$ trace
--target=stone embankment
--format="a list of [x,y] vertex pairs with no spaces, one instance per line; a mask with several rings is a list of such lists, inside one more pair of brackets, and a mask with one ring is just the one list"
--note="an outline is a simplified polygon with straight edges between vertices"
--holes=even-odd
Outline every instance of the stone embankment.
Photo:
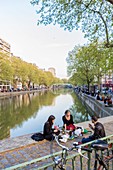
[[22,91],[8,92],[0,92],[0,98],[4,98],[5,96],[5,98],[14,96],[28,93],[33,93],[38,92],[42,90],[48,90],[46,89],[40,89],[38,90],[33,90],[29,91],[31,90],[27,91]]
[[[29,134],[27,135],[26,135],[18,137],[5,139],[0,141],[0,169],[10,168],[12,166],[20,164],[26,162],[31,161],[34,159],[42,157],[59,151],[61,150],[61,147],[60,149],[55,141],[54,141],[52,145],[51,142],[45,140],[38,142],[35,141],[31,139],[31,135],[33,134]],[[108,135],[109,135],[113,134],[113,116],[112,116],[105,118],[101,118],[99,121],[103,123],[105,127],[106,133]],[[88,128],[88,125],[90,121],[86,121],[88,122],[79,123],[78,126],[83,126],[84,128]],[[32,169],[32,167],[32,166],[36,166],[34,167],[35,168],[40,165],[35,164],[35,165],[30,165],[30,168],[29,166],[25,169]],[[73,142],[77,140],[77,139],[75,139],[70,142],[69,140],[69,147],[72,143]],[[82,137],[78,139],[80,140],[81,140]]]
[[96,100],[95,97],[82,93],[78,93],[80,94],[77,94],[80,99],[85,106],[87,107],[90,112],[96,113],[96,116],[97,114],[100,118],[104,117],[111,116],[113,115],[113,107],[106,107],[104,103],[104,101]]

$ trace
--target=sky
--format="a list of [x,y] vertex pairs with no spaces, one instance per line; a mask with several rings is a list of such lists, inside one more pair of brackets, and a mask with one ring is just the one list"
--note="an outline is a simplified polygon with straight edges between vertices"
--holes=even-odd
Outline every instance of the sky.
[[30,4],[30,0],[0,0],[0,37],[11,45],[11,50],[12,54],[21,58],[25,61],[31,63],[35,63],[39,68],[43,69],[48,70],[49,67],[54,67],[56,70],[56,76],[60,78],[66,78],[67,76],[67,66],[66,59],[68,55],[68,52],[72,50],[73,49],[75,45],[82,45],[86,43],[87,41],[84,37],[84,36],[81,31],[75,31],[75,30],[71,32],[67,31],[65,31],[57,25],[57,26],[50,25],[48,26],[40,25],[42,26],[37,26],[37,21],[38,17],[36,13],[36,7],[35,7]]

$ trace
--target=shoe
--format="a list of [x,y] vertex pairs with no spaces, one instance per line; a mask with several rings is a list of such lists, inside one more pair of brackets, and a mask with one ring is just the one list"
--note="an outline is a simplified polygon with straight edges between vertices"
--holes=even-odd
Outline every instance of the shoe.
[[58,137],[58,140],[63,139],[63,138],[60,134]]
[[74,136],[72,136],[68,138],[71,140],[74,139]]
[[61,142],[66,143],[67,141],[67,139],[65,138],[61,139],[59,139]]
[[78,142],[78,145],[81,145],[82,143],[83,142]]

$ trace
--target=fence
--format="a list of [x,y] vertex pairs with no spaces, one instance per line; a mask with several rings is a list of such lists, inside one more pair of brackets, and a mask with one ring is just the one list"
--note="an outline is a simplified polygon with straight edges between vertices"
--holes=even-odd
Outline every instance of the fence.
[[[54,164],[53,157],[54,157],[58,155],[61,155],[62,151],[58,152],[42,157],[32,160],[28,162],[23,163],[4,169],[6,170],[10,170],[19,169],[17,170],[29,169],[46,170],[50,170],[54,169],[53,170],[57,169],[57,167],[55,167],[55,162]],[[87,154],[88,160],[83,157],[80,156],[79,153],[71,153],[71,151],[67,157],[66,162],[66,170],[87,170],[85,169],[89,170],[93,169],[94,163],[95,151],[92,153],[90,153],[83,151],[83,154]],[[103,140],[107,140],[110,145],[111,143],[111,147],[113,150],[113,135],[108,136],[101,139]],[[109,166],[109,170],[112,170],[113,168],[113,161],[112,161]],[[81,146],[89,146],[89,148],[92,142],[90,142],[86,144],[82,144]],[[101,156],[103,155],[103,152],[100,152]]]

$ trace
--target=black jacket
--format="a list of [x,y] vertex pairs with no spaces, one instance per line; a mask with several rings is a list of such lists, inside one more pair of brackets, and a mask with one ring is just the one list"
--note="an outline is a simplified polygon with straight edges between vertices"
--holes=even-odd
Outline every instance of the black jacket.
[[105,137],[106,136],[104,126],[99,122],[98,121],[95,125],[94,134],[92,136],[94,140],[100,138]]
[[43,132],[44,136],[48,135],[52,135],[54,129],[52,129],[52,127],[48,121],[44,124],[44,127]]

